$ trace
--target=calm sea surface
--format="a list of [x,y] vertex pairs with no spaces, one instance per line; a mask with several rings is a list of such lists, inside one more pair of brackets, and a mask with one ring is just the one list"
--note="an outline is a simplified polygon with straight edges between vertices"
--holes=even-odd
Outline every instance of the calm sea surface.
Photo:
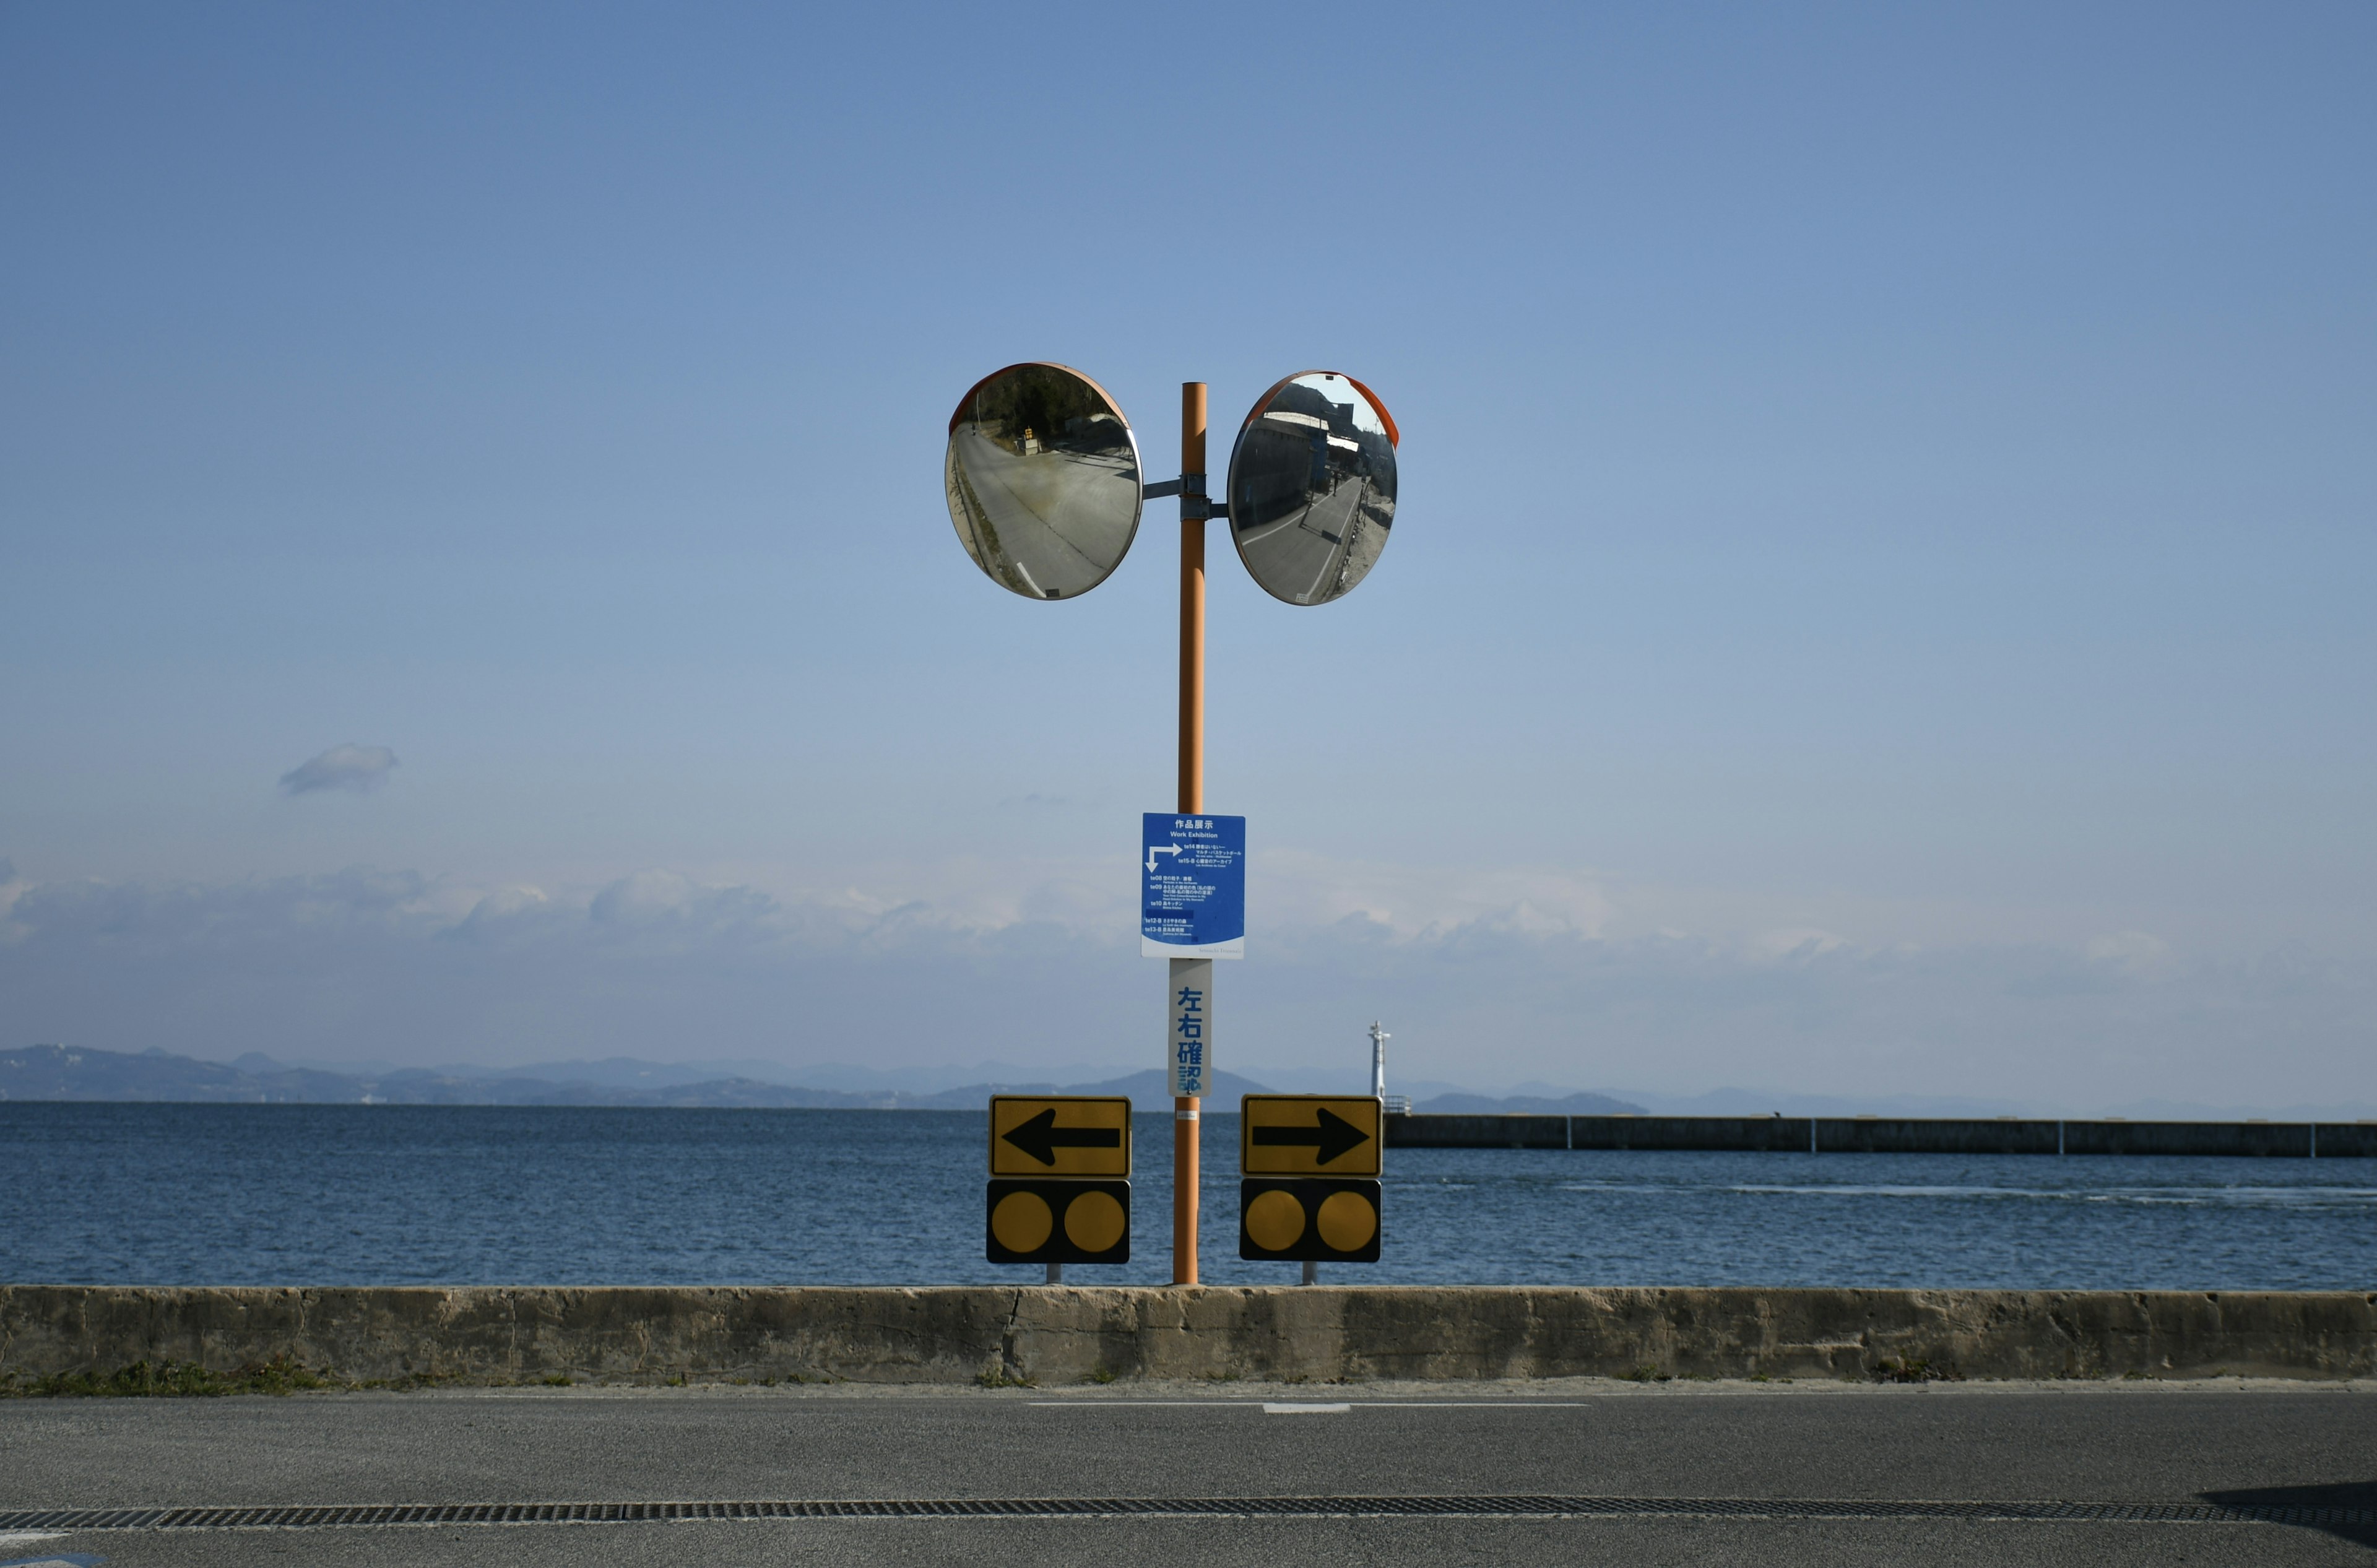
[[[966,1283],[1037,1279],[1039,1273],[982,1260],[985,1124],[983,1113],[45,1104],[0,1103],[0,1282],[192,1284],[514,1283]],[[1384,1263],[1324,1270],[1329,1280],[1430,1283],[1763,1284],[2151,1288],[2367,1288],[2377,1285],[2377,1161],[1396,1150],[1387,1159]],[[1139,1117],[1132,1264],[1070,1272],[1083,1283],[1159,1283],[1169,1277],[1170,1118]],[[1214,1283],[1288,1282],[1294,1265],[1242,1263],[1236,1256],[1236,1117],[1206,1119],[1204,1278]]]

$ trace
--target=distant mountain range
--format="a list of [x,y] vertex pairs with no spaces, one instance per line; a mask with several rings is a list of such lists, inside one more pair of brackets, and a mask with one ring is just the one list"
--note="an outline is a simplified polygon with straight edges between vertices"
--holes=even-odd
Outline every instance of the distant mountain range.
[[1647,1114],[1642,1106],[1600,1094],[1581,1092],[1559,1096],[1516,1095],[1498,1098],[1462,1093],[1443,1094],[1415,1104],[1415,1110],[1423,1114],[1460,1114],[1634,1115]]
[[[253,1052],[226,1064],[150,1049],[137,1054],[43,1044],[0,1054],[0,1101],[47,1101],[928,1109],[978,1110],[992,1093],[1118,1094],[1148,1105],[1168,1098],[1162,1071],[1152,1069],[1109,1080],[1065,1084],[1048,1081],[983,1082],[926,1093],[885,1088],[828,1089],[767,1081],[743,1073],[707,1077],[687,1068],[626,1059],[554,1064],[525,1071],[462,1068],[407,1069],[375,1063],[346,1071],[324,1063],[293,1065]],[[1602,1095],[1523,1095],[1503,1099],[1451,1092],[1422,1100],[1415,1108],[1430,1113],[1639,1114],[1642,1107]],[[1211,1098],[1226,1105],[1245,1094],[1270,1092],[1265,1084],[1227,1071],[1217,1071]],[[784,1071],[773,1064],[749,1063],[749,1068]]]
[[[664,1081],[646,1087],[617,1082],[617,1064],[606,1063],[610,1083],[410,1068],[351,1074],[317,1066],[293,1067],[255,1052],[226,1065],[151,1049],[135,1054],[45,1044],[0,1054],[0,1101],[99,1101],[140,1102],[934,1109],[979,1109],[992,1093],[1120,1094],[1149,1104],[1166,1098],[1163,1071],[1154,1069],[1100,1083],[1063,1085],[1049,1083],[979,1083],[923,1094],[814,1089],[737,1076],[683,1083],[667,1068],[655,1074]],[[1266,1091],[1264,1085],[1228,1072],[1216,1072],[1214,1099]]]

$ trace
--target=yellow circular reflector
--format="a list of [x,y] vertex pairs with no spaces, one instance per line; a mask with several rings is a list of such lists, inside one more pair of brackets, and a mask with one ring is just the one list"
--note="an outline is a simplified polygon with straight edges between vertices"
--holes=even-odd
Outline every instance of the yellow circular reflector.
[[1066,1237],[1083,1251],[1104,1252],[1119,1244],[1125,1233],[1128,1219],[1122,1204],[1108,1192],[1092,1190],[1074,1197],[1066,1209],[1063,1221]]
[[1245,1224],[1249,1238],[1261,1249],[1275,1251],[1293,1246],[1304,1232],[1306,1221],[1303,1206],[1289,1191],[1274,1189],[1259,1194],[1246,1206]]
[[1356,1251],[1367,1247],[1378,1229],[1378,1215],[1368,1197],[1356,1191],[1339,1191],[1329,1196],[1320,1205],[1316,1227],[1322,1240],[1334,1251]]
[[1002,1247],[1016,1252],[1034,1252],[1046,1243],[1054,1227],[1054,1216],[1046,1202],[1033,1191],[1014,1191],[1002,1198],[993,1210],[991,1219],[992,1233]]

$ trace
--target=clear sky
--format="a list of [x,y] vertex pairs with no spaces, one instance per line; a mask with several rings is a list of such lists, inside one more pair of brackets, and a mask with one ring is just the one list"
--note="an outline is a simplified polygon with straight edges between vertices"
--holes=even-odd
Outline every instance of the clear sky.
[[1222,430],[1278,376],[1324,366],[1375,387],[1404,432],[1394,544],[1356,593],[1318,610],[1278,604],[1215,557],[1209,808],[1250,819],[1250,957],[1220,977],[1219,1064],[1252,1074],[1365,1060],[1364,1025],[1387,1019],[1400,1071],[1460,1083],[2001,1096],[2034,1103],[2377,1104],[2377,9],[2364,4],[1231,8],[35,5],[0,9],[0,1043],[488,1064],[609,1054],[912,1066],[1156,1063],[1161,969],[1134,951],[1136,814],[1170,806],[1175,525],[1153,505],[1131,558],[1081,601],[1036,605],[996,589],[962,554],[938,492],[946,416],[975,377],[1024,357],[1078,365],[1118,396],[1157,474],[1176,468],[1177,383],[1206,379]]

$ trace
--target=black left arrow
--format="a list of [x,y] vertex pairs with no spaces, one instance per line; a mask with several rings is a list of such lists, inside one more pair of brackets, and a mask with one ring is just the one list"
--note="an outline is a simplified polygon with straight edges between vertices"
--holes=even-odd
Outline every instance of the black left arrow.
[[1054,1166],[1056,1149],[1062,1147],[1094,1148],[1119,1148],[1122,1135],[1119,1128],[1058,1128],[1055,1125],[1056,1110],[1051,1107],[1003,1135],[1005,1140],[1044,1165]]
[[1250,1140],[1253,1144],[1271,1146],[1314,1146],[1317,1163],[1324,1166],[1367,1141],[1370,1134],[1324,1107],[1317,1107],[1317,1126],[1310,1128],[1266,1126],[1250,1129]]

